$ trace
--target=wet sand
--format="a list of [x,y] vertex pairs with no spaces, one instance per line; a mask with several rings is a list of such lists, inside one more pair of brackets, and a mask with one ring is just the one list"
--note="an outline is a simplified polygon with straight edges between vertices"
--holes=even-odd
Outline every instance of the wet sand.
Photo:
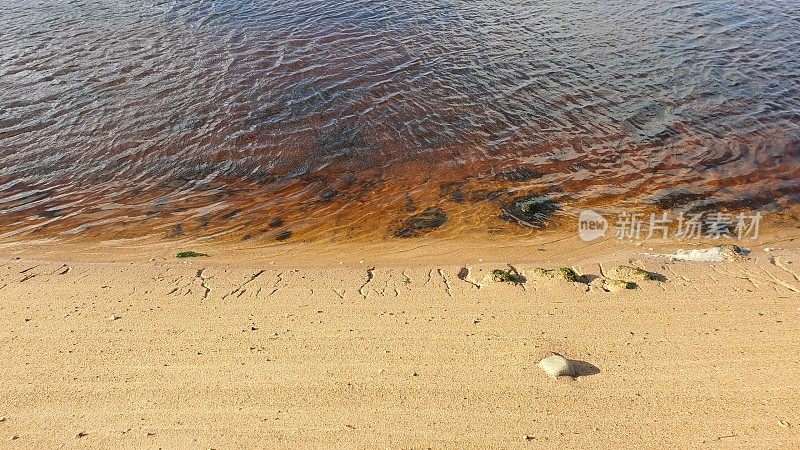
[[[584,245],[573,236],[543,236],[515,242],[411,240],[358,247],[327,248],[290,244],[255,249],[197,245],[179,250],[199,250],[212,256],[176,260],[176,245],[130,242],[81,247],[4,245],[0,270],[0,353],[5,363],[0,378],[0,441],[3,447],[37,448],[61,446],[122,447],[464,447],[790,447],[800,445],[800,299],[800,233],[788,227],[748,246],[753,250],[746,258],[716,263],[673,262],[644,254],[669,254],[686,243],[636,246],[611,240]],[[607,292],[598,282],[620,264],[639,266],[657,275],[657,280],[637,281],[638,289]],[[577,362],[578,378],[549,379],[537,366],[538,360],[556,351]],[[572,267],[580,277],[578,282],[538,277],[533,268]],[[486,282],[485,275],[495,269],[513,270],[526,278],[523,284]],[[719,242],[701,242],[700,249]]]

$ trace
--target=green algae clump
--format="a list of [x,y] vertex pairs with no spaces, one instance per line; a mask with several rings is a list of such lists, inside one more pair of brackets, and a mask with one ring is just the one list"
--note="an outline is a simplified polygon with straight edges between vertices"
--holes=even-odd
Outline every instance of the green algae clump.
[[525,278],[518,274],[512,271],[505,270],[499,269],[495,269],[485,278],[489,281],[496,282],[501,282],[517,284],[521,284],[525,282]]
[[206,257],[210,256],[208,254],[200,253],[192,251],[184,251],[176,254],[177,259],[178,258],[182,258],[201,257]]
[[579,278],[578,274],[571,268],[567,267],[559,267],[561,268],[553,269],[535,268],[533,272],[538,276],[543,277],[554,279],[561,279],[572,282],[577,282]]
[[621,280],[648,281],[652,281],[656,280],[656,276],[654,274],[637,267],[624,265],[614,267],[613,272],[615,277]]
[[604,288],[611,291],[622,290],[628,290],[637,289],[638,287],[636,283],[623,280],[613,279],[604,280]]
[[547,195],[533,195],[514,199],[501,210],[501,219],[534,228],[544,228],[547,222],[555,212],[561,209],[560,205]]

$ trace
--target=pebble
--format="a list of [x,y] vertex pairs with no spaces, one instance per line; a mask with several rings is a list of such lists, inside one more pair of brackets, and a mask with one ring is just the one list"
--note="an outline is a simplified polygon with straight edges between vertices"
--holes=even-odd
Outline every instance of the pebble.
[[790,427],[790,423],[786,421],[781,420],[780,422],[779,420],[779,425],[785,428],[786,428]]
[[574,369],[570,361],[566,358],[558,354],[554,354],[543,359],[538,363],[538,367],[542,370],[549,376],[553,378],[566,375],[569,376],[574,376]]
[[117,316],[114,314],[113,314],[108,317],[108,320],[113,321],[120,319],[122,317]]
[[771,252],[772,250],[772,248],[768,247],[764,248],[764,251],[767,252]]
[[0,422],[4,422],[6,419],[4,416],[0,416]]

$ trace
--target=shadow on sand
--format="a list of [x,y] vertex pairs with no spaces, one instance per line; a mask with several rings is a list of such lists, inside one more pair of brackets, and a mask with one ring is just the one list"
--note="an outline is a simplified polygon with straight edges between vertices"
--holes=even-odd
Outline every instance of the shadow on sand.
[[601,371],[598,367],[588,362],[580,360],[569,360],[572,365],[575,373],[575,377],[581,377],[594,375],[600,373]]

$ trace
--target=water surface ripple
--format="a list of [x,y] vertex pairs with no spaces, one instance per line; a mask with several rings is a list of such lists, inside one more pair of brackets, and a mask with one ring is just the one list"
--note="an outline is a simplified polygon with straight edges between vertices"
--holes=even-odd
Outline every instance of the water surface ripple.
[[588,204],[667,209],[689,204],[712,208],[781,208],[798,202],[800,191],[800,9],[795,1],[732,2],[728,0],[608,1],[335,1],[323,0],[275,1],[5,0],[0,11],[0,238],[32,233],[51,236],[113,235],[226,236],[283,240],[319,236],[387,235],[425,210],[442,212],[442,233],[472,229],[496,231],[515,226],[501,220],[502,206],[527,195],[547,195],[560,205],[557,215]]

